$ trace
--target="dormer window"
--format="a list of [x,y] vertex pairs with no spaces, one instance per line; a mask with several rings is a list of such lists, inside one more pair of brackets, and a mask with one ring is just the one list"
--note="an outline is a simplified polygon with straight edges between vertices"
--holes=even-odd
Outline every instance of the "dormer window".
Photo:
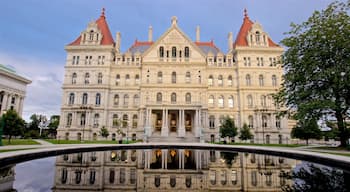
[[92,29],[89,34],[89,40],[92,41],[93,41],[94,31]]
[[161,46],[159,49],[159,55],[162,59],[164,56],[164,47]]
[[189,47],[185,47],[185,52],[184,55],[185,53],[185,58],[189,58]]
[[176,47],[172,47],[172,57],[175,58],[176,56]]
[[255,38],[256,42],[257,43],[255,44],[260,45],[260,32],[258,31],[257,30],[255,36],[256,40]]

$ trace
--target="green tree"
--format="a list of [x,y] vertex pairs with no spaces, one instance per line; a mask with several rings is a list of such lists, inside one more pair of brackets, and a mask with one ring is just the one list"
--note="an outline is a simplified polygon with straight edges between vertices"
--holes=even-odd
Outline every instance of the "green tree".
[[345,119],[349,117],[348,113],[350,104],[350,23],[350,17],[348,13],[350,6],[350,0],[346,3],[340,2],[331,3],[325,10],[319,11],[315,11],[311,17],[306,21],[300,24],[291,23],[291,29],[287,34],[289,36],[281,41],[288,48],[283,57],[283,66],[285,73],[283,76],[283,88],[275,98],[279,101],[287,105],[290,109],[297,110],[294,117],[298,120],[314,118],[318,119],[324,116],[333,116],[337,121],[337,125],[340,135],[341,145],[345,146],[346,142],[349,137],[346,130]]
[[50,122],[48,126],[49,128],[49,133],[51,134],[56,135],[58,126],[59,124],[60,116],[58,115],[52,115],[50,118]]
[[3,134],[8,136],[8,141],[10,144],[12,136],[22,136],[23,134],[23,133],[25,122],[17,113],[15,110],[9,110],[4,114],[3,114],[1,118],[3,118],[2,120],[4,129],[3,130]]
[[292,129],[291,134],[291,135],[293,138],[297,138],[305,140],[308,146],[308,140],[313,138],[314,139],[321,139],[322,135],[322,133],[318,125],[317,126],[317,122],[314,118],[310,120],[301,121]]
[[234,119],[229,117],[225,117],[222,124],[221,123],[220,129],[221,137],[224,138],[226,137],[233,138],[237,135],[237,128],[234,123]]
[[106,140],[109,135],[109,130],[108,132],[107,128],[104,127],[106,126],[103,126],[100,131],[100,134],[101,136],[106,138]]
[[248,124],[244,123],[242,129],[240,130],[240,134],[239,139],[242,140],[247,140],[252,139],[253,135],[250,131],[250,128],[246,125]]

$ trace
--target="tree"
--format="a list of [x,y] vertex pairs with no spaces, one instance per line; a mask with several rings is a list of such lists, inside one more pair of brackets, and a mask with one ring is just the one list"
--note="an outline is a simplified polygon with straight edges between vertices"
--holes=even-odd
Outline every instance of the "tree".
[[8,141],[10,144],[12,136],[19,136],[23,135],[24,125],[25,123],[23,119],[19,116],[15,110],[9,110],[4,114],[3,114],[1,118],[3,118],[2,120],[4,124],[3,125],[4,129],[3,130],[4,135],[8,135]]
[[286,104],[289,109],[296,110],[295,117],[298,120],[308,119],[312,118],[319,119],[323,116],[330,116],[335,117],[340,134],[341,146],[345,146],[349,136],[346,131],[345,119],[349,117],[350,95],[350,17],[348,14],[350,7],[350,0],[346,3],[340,2],[331,3],[325,10],[319,11],[315,11],[311,17],[306,21],[300,24],[291,24],[291,29],[287,34],[289,36],[281,41],[288,48],[283,56],[283,66],[286,73],[283,75],[284,85],[277,95],[278,100],[284,104]]
[[107,128],[104,127],[106,126],[103,126],[100,131],[100,134],[101,136],[106,138],[106,140],[109,135],[109,130],[108,132]]
[[55,136],[57,132],[56,130],[57,130],[59,124],[60,118],[60,116],[58,115],[52,115],[50,118],[50,122],[48,126],[49,128],[49,133],[54,135]]
[[227,137],[234,138],[237,134],[237,128],[234,123],[234,119],[229,117],[225,117],[222,124],[221,123],[220,129],[221,137],[223,138]]
[[242,140],[247,140],[252,139],[253,135],[250,131],[250,129],[245,122],[244,124],[241,130],[240,129],[240,134],[239,139]]
[[310,120],[301,121],[292,129],[291,134],[291,135],[293,138],[297,138],[305,140],[308,146],[308,140],[313,138],[316,139],[321,139],[322,135],[321,131],[318,125],[317,126],[317,122],[314,118]]

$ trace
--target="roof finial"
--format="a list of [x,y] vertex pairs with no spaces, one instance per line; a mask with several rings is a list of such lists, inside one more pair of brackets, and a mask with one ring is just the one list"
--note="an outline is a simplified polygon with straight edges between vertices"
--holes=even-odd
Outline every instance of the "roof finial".
[[247,9],[245,7],[244,12],[244,17],[248,17]]
[[102,8],[101,16],[103,16],[104,18],[105,14],[105,8]]

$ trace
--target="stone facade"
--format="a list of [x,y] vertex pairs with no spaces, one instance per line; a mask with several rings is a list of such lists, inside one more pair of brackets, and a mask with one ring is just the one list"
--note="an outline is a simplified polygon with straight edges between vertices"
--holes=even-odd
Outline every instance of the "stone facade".
[[58,130],[58,139],[88,140],[103,139],[98,133],[102,127],[107,128],[110,134],[107,139],[116,140],[123,138],[148,141],[211,142],[219,140],[219,128],[222,121],[226,116],[233,118],[237,127],[241,128],[244,123],[248,124],[255,138],[251,141],[261,143],[289,143],[290,131],[287,118],[277,116],[278,112],[286,109],[274,104],[271,94],[276,92],[280,87],[283,70],[277,64],[284,48],[274,43],[259,23],[253,23],[245,12],[243,23],[234,43],[232,32],[228,36],[228,49],[225,53],[215,46],[214,42],[200,42],[200,30],[197,26],[196,40],[192,41],[178,26],[176,17],[172,17],[170,26],[163,35],[154,42],[152,38],[152,27],[149,28],[148,41],[137,41],[124,53],[120,52],[121,34],[116,32],[116,41],[114,41],[107,24],[104,12],[95,22],[91,22],[75,41],[66,46],[67,56],[63,86],[63,92],[60,124]]
[[19,115],[21,116],[23,111],[23,104],[26,92],[26,86],[31,83],[31,81],[17,74],[14,70],[4,66],[0,64],[0,115],[1,115],[7,111],[7,110],[12,109],[16,110]]

